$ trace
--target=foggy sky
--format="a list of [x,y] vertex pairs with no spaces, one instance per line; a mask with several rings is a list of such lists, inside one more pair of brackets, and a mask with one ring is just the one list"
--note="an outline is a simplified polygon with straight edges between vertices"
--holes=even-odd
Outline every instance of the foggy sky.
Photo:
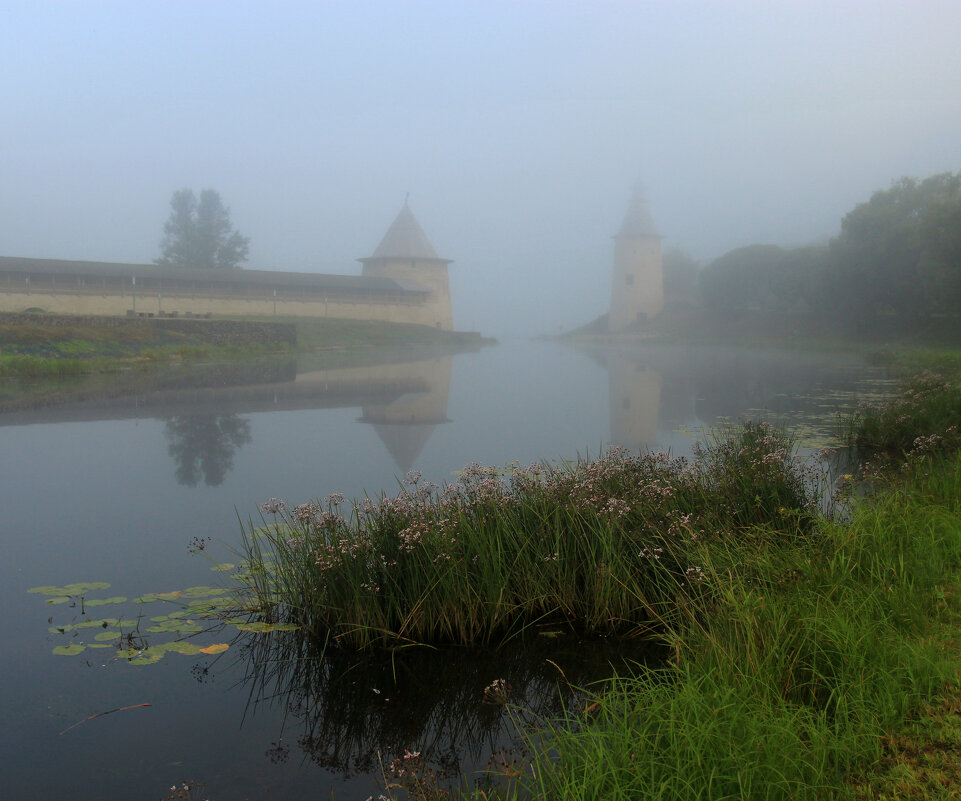
[[588,321],[608,308],[612,244],[635,180],[641,179],[665,245],[680,245],[702,262],[754,241],[788,245],[824,241],[836,233],[842,215],[899,176],[961,170],[961,3],[877,0],[821,2],[326,2],[0,2],[0,255],[150,263],[157,255],[172,191],[214,187],[231,209],[235,228],[252,240],[248,267],[359,274],[358,257],[370,256],[410,191],[410,205],[440,255],[450,259],[455,326],[492,334],[552,332]]

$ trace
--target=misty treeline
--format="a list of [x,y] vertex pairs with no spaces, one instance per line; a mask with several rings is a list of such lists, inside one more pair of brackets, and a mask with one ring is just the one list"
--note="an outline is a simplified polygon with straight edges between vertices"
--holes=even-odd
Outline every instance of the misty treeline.
[[[895,317],[907,323],[937,315],[957,315],[961,309],[961,172],[938,174],[922,180],[905,177],[895,182],[890,189],[875,192],[867,202],[860,203],[842,219],[840,234],[827,245],[785,248],[774,245],[756,244],[732,250],[707,265],[700,273],[700,298],[706,308],[722,313],[753,310],[786,312],[805,311],[846,319],[859,326]],[[665,256],[665,282],[669,280],[671,264]]]
[[225,269],[236,268],[247,259],[250,239],[233,230],[229,209],[224,205],[218,192],[211,189],[204,189],[200,192],[199,201],[191,189],[185,188],[174,192],[170,200],[171,212],[164,226],[164,237],[161,243],[161,255],[155,263],[170,266],[201,269]]

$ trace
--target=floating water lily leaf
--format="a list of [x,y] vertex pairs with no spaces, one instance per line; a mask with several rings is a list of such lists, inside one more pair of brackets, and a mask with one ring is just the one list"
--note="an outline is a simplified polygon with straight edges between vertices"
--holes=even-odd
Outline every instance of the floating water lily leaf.
[[128,620],[113,618],[105,618],[103,619],[92,619],[73,624],[69,624],[58,627],[53,627],[48,630],[52,633],[63,633],[79,629],[94,628],[105,628],[109,627],[130,628],[138,626],[138,620]]
[[51,605],[56,604],[62,604],[70,601],[72,599],[68,596],[61,597],[54,597],[46,599],[46,603]]
[[75,583],[59,587],[50,585],[35,587],[28,590],[28,593],[56,596],[73,595],[78,595],[90,590],[105,589],[110,587],[110,584],[105,582],[83,582],[81,583]]
[[175,619],[170,620],[148,627],[146,632],[153,633],[196,633],[203,630],[202,626],[189,620],[185,621]]
[[112,641],[117,639],[122,636],[120,631],[104,631],[106,632],[97,633],[94,637],[95,641],[103,642]]
[[82,652],[86,649],[86,646],[81,644],[73,644],[69,645],[56,646],[52,650],[53,654],[69,656],[76,655]]
[[111,643],[106,643],[100,642],[102,643],[91,643],[87,644],[87,648],[114,648],[115,646]]
[[175,641],[173,642],[167,643],[163,646],[167,652],[174,652],[185,655],[195,655],[201,652],[200,647],[195,644],[182,641]]
[[219,643],[198,649],[200,653],[211,655],[222,653],[228,649],[229,645],[226,643]]
[[196,599],[201,598],[207,598],[224,595],[228,593],[228,589],[205,586],[197,586],[186,589],[182,591],[182,596],[186,598]]
[[294,631],[303,628],[299,625],[293,624],[254,622],[235,624],[239,631],[262,632],[287,631]]
[[235,563],[225,562],[211,567],[211,571],[227,571],[231,570],[235,567]]
[[165,651],[156,651],[151,648],[137,656],[129,660],[129,664],[139,666],[153,664],[161,660],[165,654]]
[[105,599],[94,599],[85,601],[85,605],[88,607],[93,607],[102,606],[110,604],[115,604],[127,602],[126,596],[116,596]]

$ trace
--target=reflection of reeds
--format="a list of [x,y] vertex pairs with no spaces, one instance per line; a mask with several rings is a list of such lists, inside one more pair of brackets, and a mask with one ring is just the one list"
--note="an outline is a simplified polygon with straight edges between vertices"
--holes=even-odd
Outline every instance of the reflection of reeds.
[[323,502],[290,508],[274,500],[263,507],[273,522],[244,532],[248,569],[242,591],[251,606],[269,617],[301,624],[317,638],[355,647],[416,642],[480,644],[506,640],[533,627],[554,626],[581,633],[644,635],[653,631],[659,620],[700,590],[696,546],[705,539],[733,539],[758,524],[776,526],[789,537],[809,529],[815,519],[813,489],[788,440],[767,425],[748,422],[700,450],[694,462],[654,453],[635,457],[621,449],[561,467],[538,465],[501,471],[471,464],[455,483],[442,489],[411,475],[399,495],[362,501],[343,514],[344,498],[335,495]]
[[[601,641],[587,643],[570,637],[549,638],[541,637],[500,650],[451,647],[443,649],[412,647],[366,656],[333,645],[325,646],[299,632],[260,636],[247,641],[245,682],[249,685],[250,708],[265,704],[281,704],[286,712],[300,721],[298,741],[305,754],[317,765],[346,775],[377,772],[379,758],[388,762],[410,750],[420,751],[434,768],[457,776],[463,771],[483,767],[494,751],[510,744],[516,733],[517,707],[524,707],[523,717],[551,718],[579,703],[579,690],[607,677],[630,659],[663,658],[660,651],[628,649]],[[510,688],[509,696],[492,703],[488,687]]]

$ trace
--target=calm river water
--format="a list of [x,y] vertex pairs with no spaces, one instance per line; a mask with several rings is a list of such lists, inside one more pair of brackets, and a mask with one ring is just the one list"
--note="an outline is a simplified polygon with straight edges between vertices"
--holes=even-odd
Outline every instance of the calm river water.
[[[259,505],[272,496],[297,503],[339,492],[351,497],[391,491],[411,468],[440,484],[469,462],[499,465],[576,457],[613,444],[686,453],[703,429],[758,412],[801,428],[813,446],[831,434],[836,411],[886,391],[883,373],[851,356],[668,346],[576,350],[552,343],[517,342],[452,357],[421,352],[390,365],[329,366],[309,360],[202,369],[100,386],[37,409],[0,395],[0,506],[2,510],[0,726],[0,797],[13,799],[164,798],[172,785],[196,779],[211,799],[364,799],[379,792],[378,752],[385,763],[407,749],[425,751],[437,766],[483,765],[489,752],[505,742],[509,728],[502,708],[483,703],[483,688],[495,678],[508,677],[530,707],[551,708],[558,678],[541,655],[432,653],[355,668],[290,659],[297,645],[273,647],[261,635],[213,634],[202,642],[231,642],[222,656],[169,654],[158,663],[139,667],[113,658],[114,646],[66,656],[52,654],[58,644],[95,641],[88,628],[68,638],[48,628],[98,617],[138,615],[137,604],[81,610],[26,591],[37,586],[102,581],[112,586],[98,598],[158,593],[224,581],[211,564],[233,560],[242,519],[257,518]],[[611,659],[602,650],[552,643],[551,660],[563,662],[568,651],[596,651],[596,666],[571,662],[570,672],[586,681]],[[193,538],[213,538],[200,555],[187,552]],[[148,603],[145,617],[171,611]]]

